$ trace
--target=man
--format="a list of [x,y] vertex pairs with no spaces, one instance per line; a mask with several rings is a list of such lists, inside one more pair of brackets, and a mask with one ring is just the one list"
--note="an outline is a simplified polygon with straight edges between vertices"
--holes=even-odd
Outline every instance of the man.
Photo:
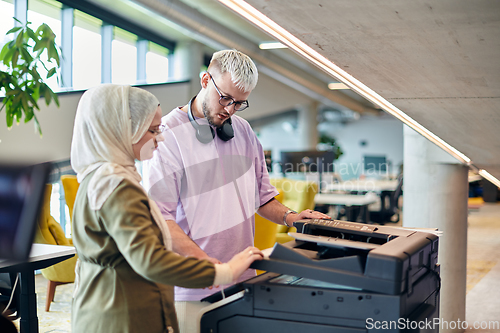
[[[175,109],[163,118],[162,122],[165,126],[164,137],[154,158],[144,166],[145,185],[153,199],[157,202],[168,225],[173,239],[173,250],[183,255],[209,260],[215,263],[226,262],[235,254],[253,243],[255,210],[264,217],[276,223],[291,226],[294,221],[305,218],[329,218],[327,215],[309,210],[298,213],[291,211],[273,198],[279,193],[270,183],[262,147],[247,121],[234,114],[249,107],[248,98],[257,83],[258,75],[256,66],[249,57],[236,50],[225,50],[214,53],[207,71],[201,76],[201,91],[186,105]],[[204,304],[198,301],[219,289],[203,290],[176,288],[175,292],[176,306],[181,332],[192,332],[197,326],[197,313]],[[239,280],[245,280],[255,275],[255,271],[249,270]]]

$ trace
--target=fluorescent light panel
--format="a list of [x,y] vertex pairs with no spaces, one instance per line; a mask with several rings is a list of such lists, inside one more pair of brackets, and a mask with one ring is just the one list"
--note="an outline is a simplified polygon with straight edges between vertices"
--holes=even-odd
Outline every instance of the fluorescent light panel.
[[400,120],[456,158],[461,162],[468,165],[472,162],[468,157],[453,147],[431,132],[400,110],[362,83],[331,62],[277,24],[244,1],[240,0],[219,0],[219,1],[262,29],[283,43],[338,80],[342,82],[365,98]]
[[288,47],[280,42],[263,42],[259,44],[259,48],[262,49],[275,49],[288,48]]
[[328,88],[331,90],[336,90],[351,89],[348,86],[341,82],[333,82],[328,84]]

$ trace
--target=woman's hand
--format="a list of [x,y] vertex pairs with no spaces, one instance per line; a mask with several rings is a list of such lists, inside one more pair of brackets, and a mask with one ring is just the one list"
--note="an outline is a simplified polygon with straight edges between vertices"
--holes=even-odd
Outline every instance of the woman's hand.
[[228,263],[232,271],[233,275],[233,281],[235,281],[242,275],[244,271],[248,269],[251,264],[256,260],[261,260],[264,256],[262,252],[258,248],[254,247],[247,247],[246,249],[239,253],[234,256]]

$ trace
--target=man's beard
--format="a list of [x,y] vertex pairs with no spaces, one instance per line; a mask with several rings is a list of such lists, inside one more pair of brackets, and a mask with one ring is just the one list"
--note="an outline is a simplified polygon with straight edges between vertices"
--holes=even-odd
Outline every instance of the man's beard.
[[215,124],[214,119],[214,118],[210,113],[209,107],[205,101],[203,101],[202,104],[202,110],[205,117],[210,125],[216,128],[218,128],[222,126],[224,124],[222,123],[219,125]]

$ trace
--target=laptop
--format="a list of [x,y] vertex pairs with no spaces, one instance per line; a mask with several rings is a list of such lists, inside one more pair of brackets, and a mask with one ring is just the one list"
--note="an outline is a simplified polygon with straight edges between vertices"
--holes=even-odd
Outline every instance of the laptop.
[[28,259],[33,241],[35,230],[35,226],[42,204],[44,200],[45,186],[52,168],[52,163],[48,162],[46,163],[31,165],[0,165],[0,260],[4,259],[9,260],[24,261]]

